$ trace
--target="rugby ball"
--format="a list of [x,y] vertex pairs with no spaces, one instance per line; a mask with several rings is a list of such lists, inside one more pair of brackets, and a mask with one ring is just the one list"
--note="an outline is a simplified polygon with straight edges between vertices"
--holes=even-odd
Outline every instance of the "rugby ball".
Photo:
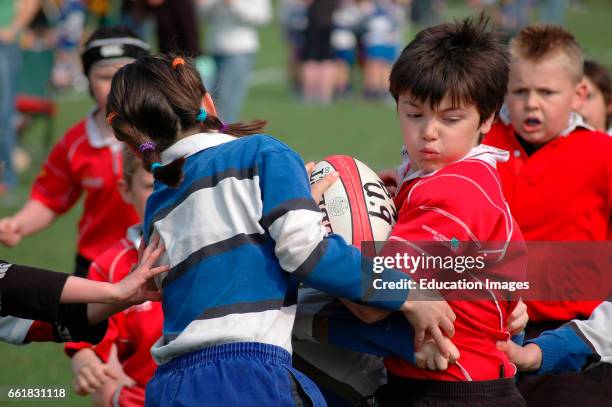
[[360,247],[362,241],[386,241],[397,219],[397,211],[391,197],[384,184],[377,174],[360,161],[350,156],[335,155],[327,157],[316,165],[310,176],[310,184],[314,183],[336,170],[339,174],[340,178],[325,191],[319,205],[324,216],[323,222],[329,233],[337,234],[343,237],[347,243]]

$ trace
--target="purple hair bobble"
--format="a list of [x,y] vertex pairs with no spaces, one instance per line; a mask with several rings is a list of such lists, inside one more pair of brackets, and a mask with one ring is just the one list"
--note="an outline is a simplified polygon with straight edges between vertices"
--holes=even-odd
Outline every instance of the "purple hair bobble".
[[152,142],[144,142],[146,143],[142,143],[139,147],[139,151],[141,154],[149,150],[155,150],[156,147],[154,143]]
[[226,123],[222,122],[221,122],[222,124],[218,131],[221,133],[226,133],[224,132],[228,129],[228,125]]

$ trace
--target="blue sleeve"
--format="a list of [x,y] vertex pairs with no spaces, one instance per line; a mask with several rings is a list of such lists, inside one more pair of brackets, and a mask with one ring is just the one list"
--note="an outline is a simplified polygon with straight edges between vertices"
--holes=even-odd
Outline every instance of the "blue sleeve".
[[[261,223],[268,231],[275,244],[275,253],[283,270],[293,274],[299,279],[313,288],[355,301],[360,301],[366,297],[379,307],[394,310],[399,309],[408,295],[408,288],[371,292],[371,266],[363,259],[358,249],[349,245],[338,235],[328,235],[321,221],[322,215],[316,203],[311,196],[311,191],[303,161],[297,154],[278,141],[259,155],[258,173],[263,205]],[[407,275],[395,270],[386,270],[377,277],[387,281],[399,282],[409,279]]]
[[395,312],[384,320],[371,324],[364,323],[353,315],[347,309],[347,313],[334,314],[328,318],[328,343],[337,346],[351,350],[381,356],[396,356],[415,364],[413,337],[414,339],[414,334],[411,326],[402,313]]
[[526,343],[534,343],[539,346],[542,352],[542,366],[535,374],[560,373],[574,371],[580,371],[587,362],[588,358],[593,356],[594,352],[584,340],[569,326],[563,326],[555,330],[544,332],[535,339],[526,341]]

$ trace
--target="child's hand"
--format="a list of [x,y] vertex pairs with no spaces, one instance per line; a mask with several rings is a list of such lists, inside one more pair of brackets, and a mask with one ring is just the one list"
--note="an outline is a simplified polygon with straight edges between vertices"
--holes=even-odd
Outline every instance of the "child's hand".
[[460,353],[453,343],[447,338],[443,338],[450,350],[450,355],[448,358],[443,355],[438,348],[433,340],[426,340],[421,347],[420,351],[415,352],[415,358],[416,364],[420,369],[439,370],[446,370],[449,364],[455,363],[460,358]]
[[520,346],[510,340],[505,342],[501,341],[497,341],[497,348],[505,353],[511,362],[516,365],[518,370],[525,372],[538,370],[541,366],[542,362],[542,351],[538,345],[531,343],[524,346]]
[[529,320],[527,312],[527,307],[525,303],[520,299],[518,303],[513,312],[509,316],[507,320],[507,328],[511,335],[515,335],[523,331]]
[[391,196],[395,196],[399,181],[398,179],[397,170],[393,168],[389,169],[386,169],[379,172],[377,174],[384,184]]
[[23,236],[21,230],[20,224],[12,217],[8,217],[0,219],[0,243],[10,247],[16,246],[21,240]]
[[80,350],[74,354],[71,362],[75,377],[73,382],[73,386],[76,393],[83,396],[98,391],[104,384],[110,380],[116,380],[118,376],[110,365],[103,363],[94,352],[91,348],[86,348]]
[[434,340],[441,353],[448,359],[451,355],[451,350],[446,341],[445,333],[448,338],[454,337],[454,328],[453,323],[456,318],[455,313],[437,291],[412,289],[406,301],[401,308],[401,310],[410,322],[414,329],[415,333],[415,349],[419,351],[427,333]]
[[82,396],[97,392],[108,380],[114,380],[118,378],[110,366],[109,366],[100,361],[96,362],[93,362],[82,365],[76,373],[73,384],[75,392]]
[[[338,180],[339,176],[338,172],[334,172],[329,174],[322,179],[311,185],[311,195],[314,201],[318,203],[321,201],[324,192],[334,183]],[[305,165],[308,176],[309,178],[315,166],[315,162],[310,162]]]
[[165,250],[164,246],[160,242],[159,235],[154,234],[150,241],[149,245],[143,249],[143,244],[139,250],[139,265],[122,280],[118,283],[114,284],[114,298],[116,302],[136,304],[146,301],[161,301],[161,293],[154,288],[149,282],[155,275],[169,270],[169,266],[165,265],[157,267],[153,267],[153,265]]

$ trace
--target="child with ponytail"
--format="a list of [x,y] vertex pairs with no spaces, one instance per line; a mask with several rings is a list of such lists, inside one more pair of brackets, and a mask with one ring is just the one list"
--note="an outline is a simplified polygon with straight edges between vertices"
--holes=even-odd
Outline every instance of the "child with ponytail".
[[[163,55],[142,58],[120,69],[114,77],[107,103],[108,119],[117,137],[141,155],[145,168],[153,173],[155,180],[154,192],[148,200],[143,225],[146,240],[159,233],[171,269],[156,280],[163,293],[164,323],[162,336],[152,349],[153,358],[161,365],[147,386],[146,406],[187,405],[260,406],[326,405],[313,382],[291,366],[291,333],[296,312],[297,288],[291,275],[312,287],[355,301],[361,300],[361,254],[337,235],[328,235],[321,223],[322,215],[313,199],[303,161],[294,151],[271,136],[260,134],[266,122],[261,121],[226,124],[219,119],[213,102],[192,62],[179,57]],[[451,335],[454,316],[445,302],[413,300],[413,291],[396,291],[398,301],[377,301],[377,306],[389,309],[401,309],[418,332],[440,333],[442,329]],[[380,278],[396,281],[407,278],[403,273],[385,269]]]

